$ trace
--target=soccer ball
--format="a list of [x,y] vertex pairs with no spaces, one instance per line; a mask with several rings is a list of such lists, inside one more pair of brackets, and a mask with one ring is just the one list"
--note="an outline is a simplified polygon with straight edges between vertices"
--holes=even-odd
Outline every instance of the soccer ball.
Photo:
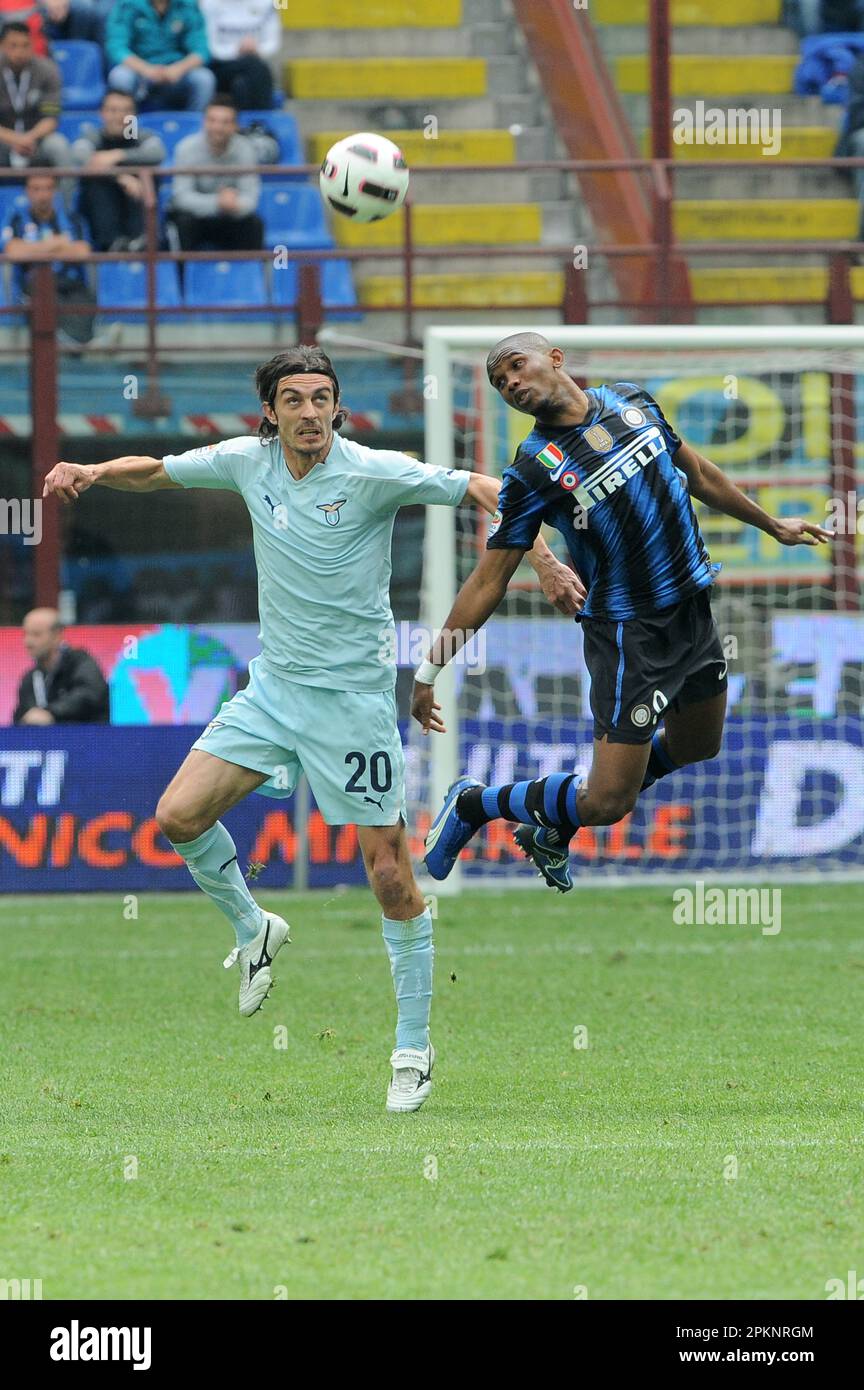
[[402,205],[408,189],[409,173],[404,157],[396,145],[385,137],[374,133],[357,133],[336,142],[328,152],[321,166],[320,187],[325,202],[336,211],[359,222],[372,222],[386,217]]

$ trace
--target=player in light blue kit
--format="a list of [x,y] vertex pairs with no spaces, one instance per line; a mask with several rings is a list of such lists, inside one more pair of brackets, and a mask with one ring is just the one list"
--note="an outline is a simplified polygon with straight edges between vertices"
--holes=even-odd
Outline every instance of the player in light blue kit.
[[[386,1108],[397,1112],[418,1109],[430,1092],[434,1052],[429,1037],[433,954],[431,917],[414,879],[406,838],[403,758],[395,699],[395,633],[389,598],[392,529],[397,508],[410,503],[458,505],[467,497],[494,514],[500,484],[480,474],[435,468],[396,451],[374,451],[333,433],[343,421],[337,375],[324,351],[302,345],[279,354],[260,368],[255,379],[264,416],[258,436],[242,437],[166,458],[125,457],[91,467],[61,462],[46,477],[45,492],[72,502],[94,483],[138,493],[180,487],[222,488],[241,493],[251,516],[258,577],[261,654],[250,662],[248,686],[220,708],[164,792],[155,811],[158,823],[198,883],[233,924],[237,944],[225,963],[240,965],[239,1011],[246,1016],[259,1010],[271,987],[273,958],[290,936],[287,922],[257,905],[239,867],[234,842],[219,817],[252,791],[279,797],[290,795],[303,771],[327,824],[356,824],[369,881],[380,907],[399,1011]],[[576,580],[539,539],[530,557],[547,597],[564,612],[573,612],[580,598]]]

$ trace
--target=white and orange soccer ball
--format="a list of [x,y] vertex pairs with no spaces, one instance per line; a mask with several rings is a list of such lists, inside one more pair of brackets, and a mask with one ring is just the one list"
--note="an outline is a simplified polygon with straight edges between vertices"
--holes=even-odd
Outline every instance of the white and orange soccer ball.
[[398,147],[386,137],[373,133],[364,132],[348,136],[335,143],[328,152],[321,166],[320,187],[325,202],[337,212],[359,222],[372,222],[386,217],[404,204],[409,182],[409,171],[404,157]]

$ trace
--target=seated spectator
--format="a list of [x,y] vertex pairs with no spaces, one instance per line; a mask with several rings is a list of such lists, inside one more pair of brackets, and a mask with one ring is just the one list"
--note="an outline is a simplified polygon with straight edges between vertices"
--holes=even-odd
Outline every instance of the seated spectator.
[[[26,209],[15,209],[2,233],[2,248],[8,260],[16,264],[16,285],[19,295],[26,301],[30,292],[28,264],[48,259],[53,260],[56,291],[61,304],[94,304],[94,297],[87,284],[84,268],[81,264],[91,253],[79,216],[66,210],[62,199],[57,197],[57,180],[52,174],[29,174],[25,186],[29,204]],[[79,344],[89,342],[93,336],[95,312],[91,314],[59,314],[59,336]]]
[[154,109],[183,109],[204,111],[215,90],[215,79],[207,64],[209,57],[204,22],[196,0],[123,0],[110,10],[106,27],[106,45],[109,87],[133,95],[139,104]]
[[30,34],[34,55],[41,57],[49,56],[49,47],[47,38],[44,32],[43,20],[36,3],[25,0],[0,0],[0,30],[12,21],[25,24]]
[[57,120],[61,107],[61,77],[56,64],[48,58],[34,56],[30,32],[26,24],[12,21],[0,32],[0,165],[18,167],[33,165],[63,165],[69,162],[70,144],[57,130]]
[[[864,53],[855,60],[850,71],[848,80],[849,96],[846,118],[834,153],[835,157],[864,157]],[[859,227],[859,240],[864,226],[864,166],[857,169],[842,171],[851,175],[860,204]]]
[[211,55],[210,66],[215,75],[218,90],[231,95],[239,110],[267,110],[271,108],[273,96],[273,76],[268,61],[279,52],[281,44],[281,27],[273,0],[200,0],[207,27],[208,42]]
[[26,614],[23,625],[24,644],[35,665],[21,680],[12,723],[26,725],[51,725],[57,723],[110,722],[109,689],[98,664],[85,650],[70,647],[63,639],[64,628],[54,608],[37,608]]
[[45,33],[50,42],[75,41],[87,41],[102,45],[104,38],[104,22],[102,17],[87,0],[40,0],[39,7]]
[[[807,32],[830,33],[850,33],[860,31],[864,22],[864,0],[822,0],[819,9],[819,28]],[[806,16],[814,0],[801,0],[803,12]]]
[[175,151],[175,167],[213,165],[224,166],[225,173],[202,175],[177,173],[173,179],[172,202],[169,217],[175,229],[180,250],[261,250],[263,243],[263,223],[256,211],[260,197],[260,179],[254,171],[257,165],[254,148],[246,137],[238,133],[236,108],[228,97],[217,96],[206,109],[202,133],[188,136],[179,142]]
[[124,171],[116,176],[80,180],[79,208],[91,228],[93,246],[96,251],[139,251],[145,245],[142,183],[133,171],[136,166],[162,164],[167,154],[162,139],[155,133],[138,127],[134,98],[124,93],[107,91],[101,106],[102,126],[86,124],[72,147],[71,160],[89,171],[103,171],[107,174],[121,166]]

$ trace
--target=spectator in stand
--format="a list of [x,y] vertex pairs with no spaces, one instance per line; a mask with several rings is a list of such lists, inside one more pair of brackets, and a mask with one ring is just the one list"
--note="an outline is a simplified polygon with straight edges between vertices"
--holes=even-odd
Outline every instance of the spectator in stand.
[[831,33],[854,33],[864,29],[864,0],[784,0],[783,22],[794,30],[802,38]]
[[[257,213],[261,190],[254,147],[246,137],[238,133],[237,110],[230,98],[219,95],[207,106],[202,133],[185,137],[176,147],[171,211],[169,215],[181,250],[255,250],[263,247],[263,224]],[[201,175],[180,173],[182,167],[215,165],[224,167],[225,173]]]
[[23,625],[24,644],[35,665],[23,678],[19,687],[17,705],[13,715],[13,724],[50,725],[57,723],[109,722],[109,689],[98,664],[84,649],[72,648],[63,639],[64,628],[54,608],[37,608],[26,614]]
[[63,304],[93,305],[94,297],[87,283],[83,262],[88,259],[91,251],[79,217],[65,208],[63,200],[57,197],[57,180],[52,174],[29,174],[25,186],[30,205],[25,209],[15,208],[2,233],[2,248],[8,261],[16,264],[16,288],[25,301],[30,293],[29,263],[53,259],[55,286],[62,308],[58,321],[58,339],[80,345],[89,343],[93,337],[95,313],[61,313]]
[[75,41],[87,41],[102,45],[104,38],[104,22],[101,16],[87,0],[40,0],[39,7],[45,33],[50,42]]
[[0,165],[18,167],[33,165],[61,165],[69,163],[70,143],[57,131],[57,120],[61,107],[61,77],[56,64],[51,59],[34,56],[30,30],[23,22],[11,22],[0,32]]
[[24,23],[30,34],[34,56],[47,57],[49,53],[48,41],[44,32],[42,17],[36,3],[27,3],[27,0],[0,0],[0,29],[13,22]]
[[80,183],[79,208],[91,228],[93,246],[96,251],[140,251],[144,245],[143,188],[133,169],[141,165],[157,166],[166,159],[165,147],[159,135],[138,126],[134,98],[121,92],[107,91],[101,106],[102,126],[85,124],[71,151],[72,162],[90,171],[101,171],[109,175],[119,167],[123,173],[98,179],[82,179]]
[[209,58],[204,21],[196,0],[124,0],[109,11],[106,30],[109,87],[133,95],[140,105],[154,109],[183,109],[203,111],[215,92],[215,79],[207,64]]
[[[834,152],[835,157],[864,157],[864,53],[856,59],[849,73],[848,83],[849,95],[847,113],[843,128]],[[851,175],[860,204],[859,235],[860,240],[864,229],[864,165],[860,168],[842,171]]]
[[218,89],[232,96],[239,110],[268,110],[272,107],[273,91],[273,74],[268,61],[279,52],[281,43],[281,27],[273,0],[200,0],[206,24],[211,57],[210,66],[215,75]]

